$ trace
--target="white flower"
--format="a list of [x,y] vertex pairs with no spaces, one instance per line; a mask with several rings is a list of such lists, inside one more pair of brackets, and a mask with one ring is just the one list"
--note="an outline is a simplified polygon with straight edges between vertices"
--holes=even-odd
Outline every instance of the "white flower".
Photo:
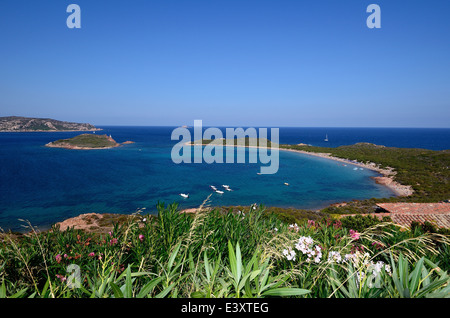
[[390,265],[386,264],[385,266],[385,270],[390,276],[391,274],[391,269]]
[[283,255],[285,255],[288,260],[295,260],[296,253],[295,252],[295,251],[290,248],[289,247],[289,251],[288,249],[284,249],[283,251]]
[[293,231],[297,232],[299,231],[299,225],[298,227],[297,223],[293,224],[291,224],[287,227],[291,230],[295,230]]
[[303,236],[301,237],[300,237],[296,245],[295,246],[296,249],[300,251],[304,254],[306,254],[310,253],[311,248],[313,244],[313,242],[312,238],[308,236],[308,237]]
[[[328,255],[328,260],[329,262],[333,262],[340,263],[342,260],[341,254],[339,252],[335,251],[330,251]],[[347,253],[346,257],[348,255]]]
[[377,277],[378,275],[381,271],[383,267],[384,264],[385,266],[384,262],[380,261],[378,261],[378,262],[374,264],[372,261],[371,265],[372,269],[372,273],[374,277]]

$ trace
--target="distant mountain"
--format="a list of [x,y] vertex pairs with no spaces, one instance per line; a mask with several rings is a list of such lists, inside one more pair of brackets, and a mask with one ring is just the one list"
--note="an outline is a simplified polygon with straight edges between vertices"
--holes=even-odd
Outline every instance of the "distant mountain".
[[76,123],[56,120],[52,119],[44,118],[33,118],[13,116],[7,117],[0,117],[0,132],[20,132],[43,131],[93,131],[102,130],[90,124],[86,123]]

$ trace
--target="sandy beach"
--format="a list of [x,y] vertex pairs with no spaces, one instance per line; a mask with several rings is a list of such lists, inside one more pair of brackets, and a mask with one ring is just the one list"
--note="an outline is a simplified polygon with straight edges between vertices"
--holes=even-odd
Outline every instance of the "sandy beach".
[[411,186],[403,185],[395,181],[394,178],[397,172],[392,168],[387,168],[385,169],[381,168],[376,164],[372,162],[363,163],[351,160],[335,157],[328,153],[321,153],[309,152],[300,150],[279,148],[280,150],[285,151],[295,152],[327,159],[336,161],[344,163],[371,170],[381,174],[383,176],[377,177],[373,177],[376,183],[381,184],[389,188],[398,196],[409,196],[413,194],[413,190]]
[[[293,149],[288,149],[280,147],[278,149],[281,151],[286,151],[299,153],[303,154],[322,158],[337,161],[346,164],[352,165],[374,171],[382,175],[378,177],[373,177],[374,181],[379,184],[386,186],[396,194],[396,196],[404,197],[412,195],[414,191],[411,186],[401,184],[394,180],[396,172],[393,168],[380,168],[378,164],[371,162],[364,163],[337,157],[333,156],[328,153],[319,153]],[[249,146],[243,146],[248,148],[269,148],[271,147]],[[234,147],[242,147],[242,146],[230,145],[221,145],[227,148],[227,146]],[[194,144],[190,142],[187,142],[186,145],[194,146]],[[206,143],[201,145],[207,145]]]

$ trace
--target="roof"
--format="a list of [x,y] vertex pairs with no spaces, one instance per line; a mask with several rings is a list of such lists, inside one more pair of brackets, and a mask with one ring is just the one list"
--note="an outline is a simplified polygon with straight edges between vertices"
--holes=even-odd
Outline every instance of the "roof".
[[408,226],[409,226],[412,221],[416,221],[422,223],[426,221],[430,222],[439,227],[450,228],[450,203],[445,203],[442,202],[438,203],[381,203],[376,205],[386,211],[387,211],[393,222]]
[[416,214],[450,214],[450,203],[445,203],[438,203],[379,203],[376,205],[391,213]]

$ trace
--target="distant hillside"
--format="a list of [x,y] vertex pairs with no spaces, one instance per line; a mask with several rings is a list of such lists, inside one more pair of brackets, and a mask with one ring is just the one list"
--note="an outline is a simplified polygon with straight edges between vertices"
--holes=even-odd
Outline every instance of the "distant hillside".
[[102,130],[90,124],[86,123],[78,123],[68,122],[45,118],[33,118],[13,116],[7,117],[0,117],[0,132],[20,132],[43,131],[91,131]]

